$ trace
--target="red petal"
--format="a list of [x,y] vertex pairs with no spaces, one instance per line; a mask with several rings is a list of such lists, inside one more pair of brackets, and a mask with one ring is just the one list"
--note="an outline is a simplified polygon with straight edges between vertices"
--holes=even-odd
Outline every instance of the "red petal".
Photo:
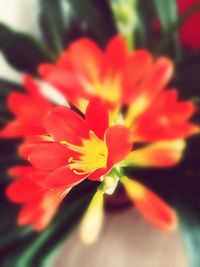
[[24,75],[23,79],[23,83],[25,88],[29,94],[37,97],[42,98],[42,97],[39,91],[39,87],[37,83],[30,75],[26,74],[27,75]]
[[65,53],[60,61],[60,64],[65,65],[67,61],[71,63],[71,64],[75,70],[75,71],[79,72],[84,76],[89,79],[93,78],[94,72],[98,72],[102,59],[102,53],[100,49],[94,42],[89,39],[85,38],[84,38],[72,43],[69,47],[65,57]]
[[122,83],[123,91],[122,102],[125,103],[130,103],[133,99],[134,96],[136,96],[138,90],[134,90],[135,86],[145,77],[145,75],[152,65],[153,61],[151,54],[147,51],[143,50],[138,50],[134,52],[133,53],[128,59],[123,72],[122,75]]
[[124,176],[124,180],[122,180],[129,196],[132,200],[135,206],[138,210],[144,217],[146,219],[152,224],[157,227],[163,230],[174,230],[175,227],[177,222],[176,215],[173,209],[170,207],[160,198],[151,191],[139,183],[134,180],[131,180],[125,177]]
[[172,141],[164,141],[158,142],[148,145],[143,148],[135,150],[129,153],[125,160],[126,165],[127,164],[132,164],[140,166],[149,167],[167,167],[172,166],[178,163],[181,159],[185,146],[185,142],[182,140],[174,140]]
[[8,169],[8,174],[11,176],[16,177],[14,178],[19,178],[26,177],[28,173],[34,169],[32,166],[25,166],[21,165],[19,166],[15,166]]
[[121,70],[124,66],[126,62],[128,51],[125,40],[124,39],[122,36],[114,36],[109,42],[106,48],[105,55],[105,61],[103,67],[104,68],[111,72],[112,71],[114,72],[121,71]]
[[7,103],[8,105],[9,110],[13,113],[18,116],[22,116],[26,117],[28,113],[29,115],[32,113],[33,107],[33,101],[31,97],[25,94],[16,92],[14,92],[9,95]]
[[108,147],[108,159],[115,164],[116,163],[117,163],[124,159],[127,154],[131,151],[132,147],[131,137],[130,132],[127,128],[124,127],[119,125],[115,125],[107,130],[105,140],[106,138],[106,143]]
[[170,79],[173,73],[173,65],[172,61],[164,57],[161,57],[156,60],[156,61],[145,77],[140,86],[142,92],[149,95],[150,98],[154,97],[166,86]]
[[52,143],[43,144],[35,146],[30,152],[28,160],[37,168],[47,171],[55,170],[57,168],[67,165],[68,161],[68,159],[74,154],[63,145],[54,142],[50,142]]
[[55,170],[48,175],[46,181],[45,180],[46,187],[50,188],[51,189],[67,188],[72,187],[78,184],[84,180],[85,179],[86,179],[89,174],[85,174],[83,175],[77,174],[72,170],[70,170],[68,166],[66,166]]
[[16,203],[22,203],[27,201],[35,196],[40,193],[43,189],[33,182],[33,180],[25,178],[21,178],[23,179],[18,179],[9,185],[6,190],[6,194],[8,198],[12,201]]
[[8,122],[8,123],[4,128],[0,130],[0,137],[3,138],[16,138],[21,137],[26,135],[35,134],[45,134],[46,132],[44,128],[40,125],[36,123],[31,121],[21,120],[13,120],[15,121]]
[[109,125],[109,114],[108,105],[100,99],[96,98],[97,99],[93,99],[89,104],[86,111],[85,119],[89,129],[93,131],[100,139],[103,139],[104,137],[105,132],[107,129]]
[[27,159],[29,155],[32,148],[39,144],[50,142],[54,142],[54,141],[50,136],[44,135],[31,135],[27,137],[26,138],[23,143],[18,146],[18,152],[20,156],[26,159]]
[[83,138],[88,138],[89,129],[87,127],[85,122],[78,114],[71,110],[67,108],[61,107],[57,107],[47,114],[47,115],[45,119],[45,125],[48,132],[57,142],[66,141],[70,143],[79,145],[83,142],[80,140]]

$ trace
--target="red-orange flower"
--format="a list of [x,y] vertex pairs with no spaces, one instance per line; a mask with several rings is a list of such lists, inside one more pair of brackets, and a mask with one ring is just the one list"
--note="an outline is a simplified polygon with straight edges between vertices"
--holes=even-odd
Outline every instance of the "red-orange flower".
[[30,166],[26,167],[21,166],[11,169],[10,174],[19,178],[10,185],[7,189],[7,196],[13,201],[24,205],[19,215],[18,219],[19,225],[26,225],[30,224],[37,230],[41,230],[48,224],[62,200],[72,187],[76,185],[88,177],[89,179],[99,181],[112,169],[113,165],[119,163],[130,151],[132,147],[129,130],[123,126],[117,125],[109,127],[108,106],[98,99],[94,99],[88,106],[84,120],[80,115],[69,109],[64,107],[56,107],[46,115],[44,122],[46,131],[49,135],[47,140],[43,137],[39,136],[35,144],[28,143],[28,148],[24,150],[29,160],[34,167]]
[[14,203],[23,205],[23,206],[18,216],[18,224],[22,226],[31,225],[35,230],[39,231],[44,229],[49,223],[57,210],[58,207],[63,199],[70,190],[70,188],[53,191],[49,189],[43,187],[43,181],[49,173],[37,169],[33,167],[25,166],[19,166],[17,167],[13,167],[9,170],[9,174],[16,178],[7,188],[6,193],[9,199]]
[[8,108],[15,117],[15,118],[6,125],[0,132],[0,137],[9,138],[19,137],[24,136],[31,134],[44,134],[45,130],[43,124],[44,115],[53,107],[51,103],[40,94],[39,85],[34,81],[35,80],[26,74],[24,77],[24,86],[28,93],[12,92],[9,96],[7,102]]
[[51,64],[47,63],[39,66],[39,72],[43,78],[54,85],[62,91],[70,101],[82,110],[85,109],[87,101],[95,95],[115,106],[121,104],[128,103],[139,100],[140,96],[144,94],[151,98],[165,86],[172,72],[172,63],[167,58],[159,58],[155,61],[149,52],[144,50],[137,50],[129,53],[125,42],[122,37],[118,36],[111,39],[104,52],[92,41],[86,38],[81,39],[72,43],[65,52],[62,53],[56,64]]
[[[169,167],[178,163],[182,156],[185,145],[185,138],[199,132],[199,127],[189,121],[195,111],[195,105],[188,101],[178,101],[176,89],[163,91],[173,73],[173,65],[171,61],[164,57],[153,58],[149,52],[144,50],[137,50],[129,53],[122,37],[117,36],[110,40],[104,52],[92,41],[84,38],[72,43],[62,55],[56,64],[44,64],[39,67],[39,71],[43,78],[58,88],[66,98],[83,112],[81,115],[65,107],[56,107],[45,115],[49,107],[45,109],[39,121],[43,132],[38,131],[36,136],[30,130],[31,136],[27,137],[19,149],[20,155],[29,160],[32,165],[28,176],[34,177],[34,187],[38,193],[38,186],[44,193],[39,199],[42,206],[56,197],[54,213],[62,198],[71,188],[87,178],[98,181],[102,181],[103,185],[99,190],[94,200],[100,210],[99,214],[102,222],[103,193],[113,192],[119,180],[123,183],[128,194],[135,204],[138,210],[152,223],[162,229],[171,230],[177,221],[174,211],[157,196],[152,192],[137,182],[129,179],[118,171],[125,166],[162,167]],[[36,205],[40,206],[37,201],[29,205],[30,200],[24,202],[28,207],[23,214],[32,214],[30,209],[38,211]],[[20,176],[19,187],[12,185],[20,193],[21,187],[26,185],[26,179]],[[35,227],[36,221],[40,221],[39,215],[27,221]],[[15,199],[15,193],[11,186],[9,197]],[[96,210],[92,200],[89,212]],[[133,148],[137,143],[142,144],[139,148]],[[46,223],[51,216],[47,216]],[[17,122],[20,117],[17,113]],[[89,214],[87,218],[93,218]],[[38,119],[36,110],[36,120]],[[84,222],[84,227],[88,224]]]

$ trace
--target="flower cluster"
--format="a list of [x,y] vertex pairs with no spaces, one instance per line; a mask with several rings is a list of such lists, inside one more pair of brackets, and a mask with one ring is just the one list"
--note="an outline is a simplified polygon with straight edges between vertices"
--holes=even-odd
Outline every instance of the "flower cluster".
[[[62,200],[72,188],[86,179],[102,182],[99,187],[91,202],[81,224],[81,236],[87,242],[93,242],[97,237],[103,217],[103,195],[113,193],[118,183],[123,185],[128,195],[140,213],[150,222],[161,229],[170,230],[176,226],[176,216],[174,211],[161,199],[139,182],[123,175],[123,168],[127,166],[158,167],[169,167],[178,163],[181,159],[185,145],[185,139],[190,136],[199,132],[199,127],[189,121],[195,111],[195,106],[191,101],[178,101],[178,93],[176,89],[166,87],[173,74],[173,63],[166,57],[155,58],[146,50],[128,51],[123,37],[117,36],[111,39],[104,51],[97,46],[93,41],[85,38],[73,42],[61,55],[56,64],[44,63],[37,68],[41,79],[58,90],[75,109],[70,108],[64,105],[55,105],[45,98],[41,92],[42,83],[26,75],[23,83],[28,93],[12,93],[8,99],[8,106],[15,118],[0,131],[0,137],[24,137],[24,141],[19,147],[19,154],[30,163],[26,166],[17,166],[10,169],[8,173],[17,178],[7,187],[7,194],[10,200],[23,206],[18,218],[19,225],[30,225],[37,230],[42,230],[47,226]],[[93,234],[86,234],[90,226],[94,228]]]

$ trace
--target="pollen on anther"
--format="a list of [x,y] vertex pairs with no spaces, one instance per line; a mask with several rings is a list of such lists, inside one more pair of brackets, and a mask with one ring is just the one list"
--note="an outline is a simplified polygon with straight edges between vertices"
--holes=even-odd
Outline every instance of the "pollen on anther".
[[73,161],[73,157],[71,157],[68,159],[68,163],[71,163]]

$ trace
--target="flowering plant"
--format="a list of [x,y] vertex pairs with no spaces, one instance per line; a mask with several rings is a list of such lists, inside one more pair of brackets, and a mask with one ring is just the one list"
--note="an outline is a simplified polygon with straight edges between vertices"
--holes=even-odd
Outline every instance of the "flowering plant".
[[[15,86],[12,82],[1,80],[2,88],[12,89],[5,98],[4,102],[9,112],[0,132],[5,152],[13,156],[13,146],[7,151],[7,144],[18,138],[17,145],[17,158],[9,156],[8,164],[2,166],[13,179],[10,183],[7,177],[2,181],[2,187],[10,201],[20,205],[17,221],[20,227],[15,226],[15,218],[12,219],[12,228],[16,229],[9,238],[5,235],[6,245],[2,251],[7,249],[18,239],[27,239],[30,245],[27,250],[23,247],[15,252],[12,260],[23,266],[35,266],[35,256],[40,248],[45,248],[47,240],[57,238],[55,242],[48,243],[49,251],[61,240],[64,232],[68,233],[71,227],[80,220],[80,237],[86,244],[91,244],[98,239],[103,221],[105,196],[110,195],[118,196],[117,190],[122,190],[145,219],[158,228],[169,231],[176,227],[178,221],[190,223],[185,203],[191,203],[191,199],[184,191],[185,185],[190,185],[193,193],[197,190],[195,178],[199,170],[198,163],[199,127],[198,112],[198,90],[200,83],[198,72],[198,55],[194,58],[192,49],[184,45],[189,43],[183,28],[179,39],[179,26],[200,8],[199,4],[194,4],[179,17],[177,13],[175,1],[155,1],[149,6],[143,1],[102,1],[101,7],[97,2],[85,1],[87,12],[83,10],[83,5],[75,1],[67,1],[67,8],[62,8],[61,1],[50,2],[41,0],[41,26],[46,44],[29,36],[15,32],[2,24],[0,30],[0,48],[9,62],[16,68],[23,71],[23,84]],[[64,20],[66,11],[70,17],[72,25]],[[19,44],[16,52],[12,53],[15,45]],[[48,257],[49,253],[44,253],[41,257]],[[9,204],[5,201],[3,209]],[[195,40],[194,48],[199,45]],[[152,12],[147,16],[148,8]],[[72,220],[72,225],[65,227]],[[76,29],[75,37],[72,29]]]

